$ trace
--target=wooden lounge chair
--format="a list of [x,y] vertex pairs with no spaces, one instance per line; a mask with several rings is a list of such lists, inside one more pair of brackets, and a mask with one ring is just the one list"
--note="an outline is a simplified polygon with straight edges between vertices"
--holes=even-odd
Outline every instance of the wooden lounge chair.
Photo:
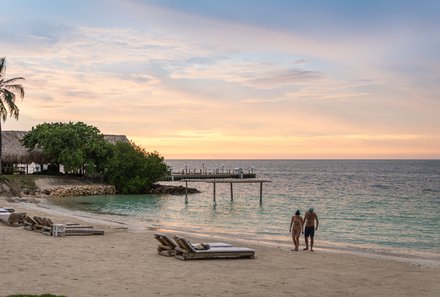
[[4,207],[0,207],[0,213],[4,213],[6,212],[10,213],[15,212],[15,209],[14,208]]
[[22,226],[24,222],[25,216],[26,218],[26,213],[5,212],[4,212],[0,213],[0,220],[7,224],[11,225],[12,226]]
[[[94,227],[90,225],[82,225],[75,223],[62,223],[60,224],[64,224],[66,228],[74,228],[89,229],[93,229]],[[47,226],[51,227],[55,224],[54,223],[50,218],[42,218]]]
[[[86,225],[82,225],[71,223],[61,223],[65,227],[64,236],[75,236],[98,235],[104,235],[104,230],[97,230],[92,226]],[[47,218],[39,217],[34,216],[34,219],[37,223],[37,228],[41,228],[40,231],[44,234],[49,235],[53,235],[54,223],[51,219]]]
[[168,256],[174,256],[175,254],[175,249],[177,246],[175,242],[167,236],[163,234],[155,233],[154,235],[155,239],[159,242],[157,249],[159,255]]
[[37,228],[37,222],[35,220],[30,217],[26,215],[24,219],[24,224],[23,228],[30,231],[35,231]]
[[193,245],[186,239],[181,237],[175,236],[174,238],[178,246],[175,249],[175,257],[180,260],[203,259],[212,259],[221,258],[225,259],[238,258],[255,258],[255,250],[249,248],[243,247],[214,247],[203,250],[199,250],[195,249]]
[[35,227],[34,225],[34,230],[37,231],[38,231],[46,235],[51,235],[52,233],[52,227],[49,227],[43,217],[34,216],[33,219],[36,223]]
[[[175,250],[178,245],[173,239],[166,235],[165,234],[155,233],[154,235],[155,239],[159,241],[159,246],[158,244],[157,250],[159,255],[170,256],[175,256]],[[222,247],[232,247],[232,245],[226,243],[220,242],[215,242],[213,243],[208,243],[204,244],[207,245],[211,247],[211,248]],[[197,248],[195,247],[202,244],[197,243],[199,244],[192,244],[195,249]]]

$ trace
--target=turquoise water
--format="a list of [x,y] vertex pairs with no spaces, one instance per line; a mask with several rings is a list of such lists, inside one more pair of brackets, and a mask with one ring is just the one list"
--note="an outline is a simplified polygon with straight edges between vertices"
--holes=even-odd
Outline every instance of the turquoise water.
[[234,202],[230,201],[230,184],[216,184],[217,204],[212,202],[213,190],[211,184],[201,183],[190,184],[203,192],[189,196],[189,203],[185,203],[184,196],[124,195],[81,197],[63,200],[61,206],[90,212],[107,214],[137,220],[149,227],[222,235],[269,242],[291,242],[288,230],[292,212],[299,208],[302,214],[310,207],[314,207],[319,217],[320,227],[316,236],[317,247],[341,249],[353,249],[396,253],[439,257],[440,250],[440,160],[396,160],[390,161],[376,160],[308,160],[221,160],[217,161],[185,160],[168,160],[168,164],[176,170],[187,168],[208,169],[242,167],[246,171],[252,168],[259,178],[272,180],[263,187],[263,205],[259,206],[259,184],[234,184]]

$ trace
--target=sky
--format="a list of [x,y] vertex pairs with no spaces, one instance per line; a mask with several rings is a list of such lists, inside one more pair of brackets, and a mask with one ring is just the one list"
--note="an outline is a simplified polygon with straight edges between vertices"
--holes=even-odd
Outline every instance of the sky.
[[323,0],[309,1],[287,0],[258,1],[244,0],[181,0],[0,0],[0,57],[6,57],[7,67],[6,78],[24,76],[25,99],[17,102],[20,109],[20,119],[9,118],[2,125],[2,130],[26,130],[45,122],[83,122],[95,126],[104,134],[123,134],[148,151],[157,151],[168,159],[440,159],[440,17],[440,1],[420,0],[361,1]]

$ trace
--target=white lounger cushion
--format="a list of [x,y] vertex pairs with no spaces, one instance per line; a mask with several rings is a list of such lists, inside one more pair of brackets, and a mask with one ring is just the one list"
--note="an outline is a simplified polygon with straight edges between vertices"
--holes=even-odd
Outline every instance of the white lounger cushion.
[[195,250],[195,253],[199,254],[218,253],[239,253],[244,252],[242,253],[248,252],[253,253],[251,252],[255,252],[255,250],[249,248],[243,247],[213,247],[207,250]]

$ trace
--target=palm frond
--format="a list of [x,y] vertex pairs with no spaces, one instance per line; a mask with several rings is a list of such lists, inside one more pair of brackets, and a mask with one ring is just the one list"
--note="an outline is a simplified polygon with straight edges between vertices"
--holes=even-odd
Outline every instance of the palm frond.
[[3,77],[6,70],[5,59],[7,58],[3,57],[1,58],[0,59],[0,80],[1,78],[2,77]]
[[[22,77],[17,77],[5,80],[5,76],[6,66],[5,62],[6,58],[2,57],[0,60],[0,118],[4,121],[6,121],[8,115],[17,119],[18,119],[19,115],[19,109],[15,102],[16,96],[23,98],[25,94],[23,86],[17,83],[17,82],[25,79]],[[0,149],[0,156],[1,154],[1,147]]]
[[23,86],[19,84],[15,84],[13,85],[4,85],[3,88],[14,93],[18,93],[19,97],[21,97],[23,99],[25,94]]
[[17,81],[21,80],[25,80],[25,78],[21,77],[15,77],[17,78],[7,79],[9,80],[5,80],[2,82],[6,85],[7,84],[11,84]]
[[16,95],[12,92],[9,91],[5,89],[2,89],[0,93],[0,113],[3,120],[4,121],[6,121],[8,113],[12,118],[12,116],[17,119],[18,119],[19,115],[19,109],[17,105],[15,103]]

